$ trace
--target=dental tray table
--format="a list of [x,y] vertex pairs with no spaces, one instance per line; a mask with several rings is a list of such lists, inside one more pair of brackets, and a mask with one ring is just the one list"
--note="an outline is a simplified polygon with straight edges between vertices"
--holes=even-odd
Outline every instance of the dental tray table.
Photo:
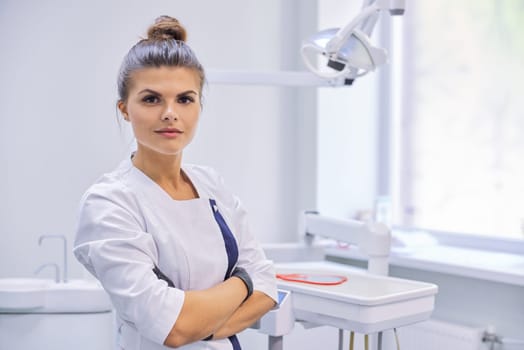
[[384,276],[372,275],[361,269],[326,261],[317,262],[281,263],[275,265],[278,274],[284,274],[296,273],[303,274],[322,274],[339,275],[347,277],[347,281],[338,285],[327,286],[277,280],[279,290],[291,291],[292,301],[292,308],[295,320],[308,322],[320,325],[327,325],[366,334],[382,331],[414,323],[428,319],[434,308],[434,301],[438,288],[433,284]]
[[[391,232],[387,226],[379,222],[363,222],[350,219],[329,218],[314,212],[304,212],[299,217],[299,232],[304,233],[304,241],[291,244],[266,245],[264,249],[268,258],[275,262],[276,274],[289,275],[297,274],[306,276],[319,275],[320,281],[325,281],[324,275],[342,276],[343,283],[334,285],[321,285],[278,279],[279,304],[252,327],[269,336],[269,350],[279,350],[283,349],[283,336],[290,333],[296,320],[308,326],[331,326],[339,329],[339,349],[342,349],[342,330],[372,335],[372,340],[376,338],[377,349],[381,349],[382,331],[423,321],[429,318],[433,310],[438,287],[434,284],[391,277],[388,277],[388,260],[391,244]],[[325,260],[326,254],[321,244],[315,244],[316,236],[354,245],[367,257],[368,266],[367,270]]]

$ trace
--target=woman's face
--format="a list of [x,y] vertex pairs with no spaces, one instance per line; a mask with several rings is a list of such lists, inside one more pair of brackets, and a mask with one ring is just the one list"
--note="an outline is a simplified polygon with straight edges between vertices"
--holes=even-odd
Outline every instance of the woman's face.
[[154,152],[164,155],[180,155],[183,149],[191,142],[196,130],[201,109],[200,98],[200,87],[198,73],[190,69],[179,67],[164,67],[157,67],[140,69],[132,73],[130,86],[127,101],[119,101],[118,106],[125,119],[131,123],[138,146],[137,152],[142,153]]

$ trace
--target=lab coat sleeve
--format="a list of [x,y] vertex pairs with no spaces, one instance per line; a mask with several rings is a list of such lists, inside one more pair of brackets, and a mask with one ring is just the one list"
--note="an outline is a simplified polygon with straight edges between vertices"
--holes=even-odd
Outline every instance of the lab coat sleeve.
[[276,302],[278,301],[277,292],[275,272],[272,261],[267,259],[262,248],[257,240],[250,230],[247,212],[243,207],[239,199],[234,197],[234,208],[236,228],[236,232],[239,249],[239,253],[238,266],[243,267],[248,273],[253,281],[254,286],[254,290],[261,291],[270,297]]
[[135,328],[143,336],[159,344],[163,343],[178,318],[184,301],[184,292],[179,289],[168,287],[166,282],[157,278],[152,270],[159,256],[152,235],[146,232],[135,199],[123,190],[106,193],[102,190],[88,193],[84,196],[81,206],[74,251],[76,257],[100,282],[110,297],[119,317]]

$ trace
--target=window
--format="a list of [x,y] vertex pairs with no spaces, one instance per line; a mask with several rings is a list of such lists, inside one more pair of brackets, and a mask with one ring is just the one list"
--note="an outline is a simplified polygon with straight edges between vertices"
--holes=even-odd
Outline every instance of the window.
[[393,100],[397,102],[393,118],[394,130],[393,175],[394,222],[399,225],[442,231],[478,234],[499,237],[524,239],[524,2],[517,0],[440,0],[436,1],[408,1],[405,15],[394,23],[392,46],[395,52],[391,61],[399,79],[393,81],[401,84],[401,93],[393,92]]

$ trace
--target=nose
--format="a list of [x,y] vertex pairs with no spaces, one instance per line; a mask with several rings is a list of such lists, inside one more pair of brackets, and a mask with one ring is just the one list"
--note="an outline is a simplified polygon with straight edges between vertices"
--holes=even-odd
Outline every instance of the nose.
[[167,121],[174,120],[172,121],[178,120],[178,115],[173,105],[172,104],[168,104],[162,115],[162,119],[163,121]]

